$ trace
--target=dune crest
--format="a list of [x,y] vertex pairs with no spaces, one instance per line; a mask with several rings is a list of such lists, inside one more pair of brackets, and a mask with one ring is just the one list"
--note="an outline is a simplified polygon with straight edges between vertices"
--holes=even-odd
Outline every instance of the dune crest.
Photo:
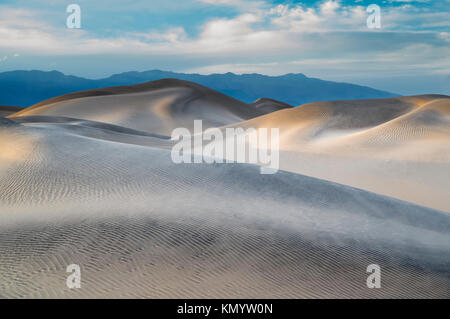
[[[165,80],[135,86],[86,91],[55,98],[0,119],[0,298],[7,298],[339,298],[449,298],[450,276],[450,205],[448,193],[450,180],[449,97],[432,95],[373,100],[319,102],[294,108],[277,101],[262,99],[246,104],[192,83],[175,80]],[[176,164],[170,159],[174,142],[170,138],[172,128],[191,127],[199,118],[206,128],[280,128],[280,171],[272,175],[261,175],[259,165],[233,163],[223,164]],[[66,266],[77,263],[82,269],[82,289],[71,290],[66,287]],[[382,269],[382,289],[368,289],[366,267],[377,263]]]
[[227,125],[259,116],[288,106],[280,102],[266,100],[260,103],[247,104],[195,83],[173,79],[166,79],[135,85],[88,90],[65,95],[41,102],[11,116],[16,117],[44,115],[49,116],[60,116],[108,123],[148,132],[169,136],[174,128],[181,127],[192,129],[194,119],[203,120],[205,128]]
[[441,173],[448,170],[450,159],[450,97],[439,95],[424,95],[420,96],[370,100],[338,101],[311,103],[295,108],[282,110],[222,128],[235,127],[259,128],[264,127],[280,127],[280,165],[282,169],[344,184],[442,210],[450,211],[450,198],[447,191],[450,187],[449,175]]
[[11,106],[6,106],[0,105],[0,117],[5,117],[11,115],[20,111],[24,109],[23,107]]

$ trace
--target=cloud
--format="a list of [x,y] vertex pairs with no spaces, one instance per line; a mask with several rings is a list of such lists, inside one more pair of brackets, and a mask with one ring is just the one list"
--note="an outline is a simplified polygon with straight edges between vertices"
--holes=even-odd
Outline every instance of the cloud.
[[337,9],[340,7],[340,3],[338,1],[328,0],[321,5],[320,8],[321,13],[326,16],[331,16],[335,14]]
[[238,0],[199,0],[200,2],[217,5],[230,5],[234,6],[241,5],[242,3],[242,1]]
[[252,0],[196,0],[199,2],[208,4],[213,5],[226,6],[230,6],[234,7],[250,12],[257,11],[261,9],[267,5],[264,1]]
[[450,69],[449,52],[450,37],[447,31],[450,19],[448,12],[410,6],[382,7],[382,30],[369,30],[366,26],[367,13],[362,5],[343,5],[341,1],[328,0],[319,2],[315,5],[269,5],[260,1],[220,0],[197,0],[216,6],[235,6],[245,11],[230,17],[213,16],[205,22],[195,27],[196,33],[186,31],[190,26],[181,24],[167,25],[166,31],[154,30],[127,31],[110,36],[96,36],[88,29],[74,30],[52,26],[40,18],[36,11],[3,7],[0,11],[0,52],[16,52],[32,56],[87,56],[117,55],[141,57],[147,60],[155,59],[175,62],[186,61],[186,70],[204,72],[223,72],[232,71],[237,73],[254,72],[276,74],[308,71],[327,74],[327,70],[349,74],[368,72],[379,74],[398,73],[405,74],[424,72],[433,73],[441,69]]

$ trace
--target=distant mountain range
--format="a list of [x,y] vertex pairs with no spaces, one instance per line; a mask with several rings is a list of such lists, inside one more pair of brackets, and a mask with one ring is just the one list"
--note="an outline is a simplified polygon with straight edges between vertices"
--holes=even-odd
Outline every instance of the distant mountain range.
[[114,86],[129,85],[167,78],[174,78],[198,83],[250,104],[261,97],[274,99],[295,106],[310,102],[319,101],[382,98],[393,97],[398,95],[391,93],[353,84],[328,81],[308,77],[303,74],[288,74],[280,76],[269,76],[258,74],[249,74],[237,75],[232,73],[207,75],[178,73],[156,70],[141,72],[129,72],[113,75],[107,78],[94,80],[64,74],[57,71],[13,71],[0,73],[0,105],[30,106],[43,100],[64,94],[84,90]]

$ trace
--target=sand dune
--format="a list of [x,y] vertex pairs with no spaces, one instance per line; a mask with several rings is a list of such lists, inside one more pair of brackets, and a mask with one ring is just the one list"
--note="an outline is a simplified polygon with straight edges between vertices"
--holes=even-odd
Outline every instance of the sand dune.
[[[274,175],[260,175],[257,166],[242,164],[206,165],[172,164],[168,150],[116,142],[103,139],[106,129],[80,126],[77,132],[56,124],[36,125],[5,123],[0,129],[1,152],[0,196],[0,297],[120,297],[260,297],[343,297],[449,297],[450,215],[345,186],[282,171]],[[383,268],[383,289],[375,290],[366,288],[366,266],[374,262]],[[70,291],[65,285],[67,264],[79,264],[82,269],[82,289]],[[99,138],[87,137],[83,130],[98,130]]]
[[430,95],[426,96],[406,97],[388,99],[326,102],[313,103],[294,108],[279,111],[227,127],[280,127],[281,168],[287,170],[349,185],[441,210],[450,211],[450,180],[449,175],[441,172],[448,172],[450,159],[450,98],[446,96]]
[[39,115],[68,117],[101,122],[118,125],[133,129],[169,136],[174,128],[181,127],[192,129],[194,119],[203,120],[204,128],[221,126],[238,122],[265,114],[267,109],[279,109],[283,103],[265,101],[262,108],[260,103],[249,104],[244,103],[220,93],[194,83],[175,79],[167,79],[130,86],[115,87],[78,92],[58,97],[42,102],[12,116],[34,116]]
[[[295,108],[269,99],[261,99],[252,104],[245,104],[190,82],[165,80],[135,86],[86,91],[55,98],[0,120],[0,298],[105,298],[174,298],[327,298],[450,298],[449,121],[449,97],[435,95],[376,100],[320,102]],[[192,128],[194,119],[203,119],[206,127],[280,127],[281,168],[285,170],[272,175],[260,175],[260,166],[245,164],[173,164],[169,153],[174,143],[169,138],[172,129],[180,126]],[[79,264],[82,272],[82,288],[69,290],[65,285],[68,264]],[[382,268],[382,289],[368,289],[366,266],[377,263]]]
[[[450,98],[446,96],[431,95],[429,96],[392,98],[388,99],[366,100],[338,101],[311,103],[295,108],[287,109],[250,120],[245,123],[248,127],[271,127],[277,125],[284,130],[282,143],[284,148],[288,148],[291,144],[295,148],[299,144],[307,144],[313,147],[313,143],[317,141],[324,142],[329,139],[351,136],[355,136],[355,133],[366,132],[374,128],[390,126],[400,119],[432,109],[441,120],[433,123],[426,122],[416,123],[419,128],[428,125],[428,129],[434,129],[433,124],[439,124],[434,127],[438,130],[445,128],[446,120],[450,111]],[[400,137],[402,142],[408,136]]]
[[265,113],[270,113],[284,109],[291,108],[292,108],[292,106],[282,102],[267,98],[261,98],[252,103],[252,106],[259,110],[261,110]]
[[11,115],[20,111],[24,109],[25,108],[13,106],[6,106],[0,105],[0,117],[5,117]]

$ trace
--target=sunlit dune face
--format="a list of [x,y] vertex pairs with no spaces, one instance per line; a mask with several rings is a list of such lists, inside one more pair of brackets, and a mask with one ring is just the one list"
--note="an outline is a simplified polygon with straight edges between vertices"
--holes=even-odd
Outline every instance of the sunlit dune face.
[[440,98],[436,96],[422,95],[420,96],[412,96],[402,97],[399,99],[415,104],[417,107],[421,107],[426,105],[430,103],[434,103],[440,100]]
[[156,115],[163,119],[167,119],[167,120],[171,119],[172,106],[178,97],[175,95],[171,95],[173,96],[169,96],[159,99],[156,104],[154,102],[153,110]]
[[0,132],[0,167],[5,163],[20,163],[26,161],[30,156],[32,152],[34,147],[34,143],[30,138],[16,134],[11,133],[7,132]]
[[310,142],[311,138],[327,122],[332,114],[331,108],[324,104],[320,103],[314,103],[316,104],[307,105],[298,108],[279,111],[275,114],[273,113],[270,115],[250,121],[258,127],[280,127],[280,138],[281,140],[280,149],[291,150],[289,149],[297,148],[301,144],[303,148]]

